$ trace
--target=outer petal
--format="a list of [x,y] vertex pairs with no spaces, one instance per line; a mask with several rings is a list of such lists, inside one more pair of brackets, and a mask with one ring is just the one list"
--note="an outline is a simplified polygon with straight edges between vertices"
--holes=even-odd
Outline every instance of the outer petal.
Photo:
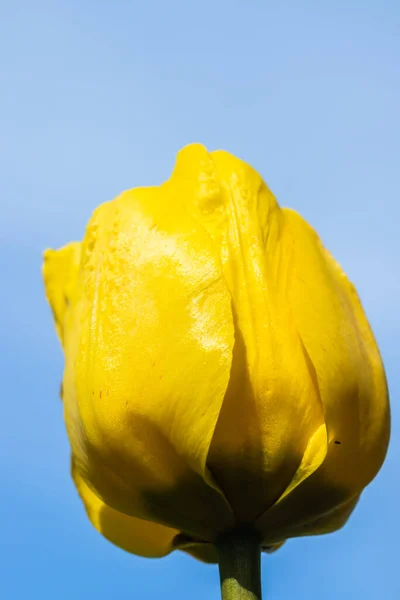
[[97,209],[88,227],[83,245],[79,301],[75,304],[73,321],[66,335],[66,367],[64,379],[65,417],[74,455],[85,478],[107,504],[127,514],[159,521],[205,538],[231,523],[231,512],[222,495],[205,483],[208,476],[205,462],[229,379],[233,341],[231,302],[211,240],[186,211],[184,192],[178,182],[159,188],[134,190]]
[[359,501],[360,495],[356,495],[345,502],[340,504],[330,511],[324,514],[320,514],[313,519],[307,522],[307,524],[299,523],[297,527],[293,524],[293,533],[297,536],[314,535],[331,533],[339,529],[344,526]]
[[216,549],[214,545],[210,543],[188,543],[178,547],[183,551],[197,559],[205,563],[210,564],[214,564],[218,563],[218,557]]
[[328,457],[334,457],[329,474],[329,481],[357,493],[376,475],[385,457],[389,438],[390,420],[388,396],[385,373],[376,343],[355,289],[339,266],[325,249],[313,229],[296,212],[287,210],[285,217],[293,233],[296,246],[295,275],[291,288],[291,299],[298,329],[315,368],[330,442]]
[[72,463],[72,476],[89,518],[93,526],[107,539],[112,543],[129,552],[138,555],[151,558],[164,556],[174,550],[173,541],[178,531],[155,523],[128,516],[108,506],[89,488],[80,475],[76,467]]
[[[345,501],[340,500],[345,496],[329,486],[323,491],[311,487],[311,478],[297,488],[295,492],[285,497],[283,501],[276,504],[259,519],[257,525],[264,535],[265,544],[278,544],[278,549],[284,540],[288,538],[331,533],[344,526],[358,502],[360,495],[351,496]],[[330,508],[325,508],[328,504],[325,500],[330,498]]]
[[[362,490],[377,473],[385,457],[389,438],[390,417],[385,373],[374,338],[355,290],[338,265],[324,248],[312,228],[295,212],[287,210],[284,217],[293,235],[295,249],[294,272],[290,288],[290,298],[297,327],[314,367],[321,397],[328,434],[328,453],[323,463],[310,478],[299,477],[298,485],[284,493],[278,503],[259,520],[258,527],[274,538],[333,530],[345,522]],[[337,519],[337,509],[343,520]]]
[[64,338],[65,322],[71,305],[75,300],[81,252],[81,244],[78,242],[72,242],[58,250],[47,249],[44,254],[43,274],[47,299],[52,309],[57,333],[62,343]]
[[[195,217],[209,233],[221,258],[222,268],[233,302],[236,336],[230,382],[214,435],[207,463],[215,478],[226,494],[240,521],[252,521],[278,499],[292,479],[308,446],[309,439],[319,430],[324,433],[324,417],[309,358],[297,330],[289,298],[289,288],[293,267],[293,244],[276,201],[259,176],[248,165],[224,152],[207,153],[201,145],[183,149],[179,156],[176,175],[187,181],[187,197],[191,199]],[[324,452],[317,452],[318,461],[311,459],[315,469],[325,457]]]

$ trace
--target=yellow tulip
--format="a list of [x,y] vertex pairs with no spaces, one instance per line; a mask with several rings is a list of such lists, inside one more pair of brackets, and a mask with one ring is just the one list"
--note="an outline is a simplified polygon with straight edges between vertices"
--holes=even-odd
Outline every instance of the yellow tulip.
[[63,389],[65,419],[72,450],[72,475],[91,522],[108,540],[133,553],[151,557],[162,556],[179,547],[204,560],[216,561],[215,544],[226,531],[255,531],[264,549],[274,549],[289,537],[330,532],[344,525],[365,486],[373,479],[385,458],[389,437],[390,418],[385,375],[379,352],[355,289],[309,225],[294,211],[280,208],[271,192],[251,166],[223,151],[209,153],[202,145],[192,145],[180,151],[171,179],[160,186],[130,190],[95,210],[82,241],[45,253],[44,274],[47,295],[65,354]]

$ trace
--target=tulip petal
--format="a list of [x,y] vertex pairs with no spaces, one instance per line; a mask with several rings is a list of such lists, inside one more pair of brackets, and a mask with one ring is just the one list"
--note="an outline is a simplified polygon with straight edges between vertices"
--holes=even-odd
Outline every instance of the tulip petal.
[[295,247],[294,258],[294,271],[290,288],[290,297],[297,328],[314,367],[324,413],[328,439],[327,454],[321,465],[313,474],[283,495],[277,504],[258,520],[257,527],[273,538],[308,534],[313,523],[312,532],[320,532],[340,526],[341,521],[336,519],[336,506],[343,506],[357,496],[377,473],[385,457],[390,433],[390,415],[385,374],[376,343],[355,290],[339,266],[325,249],[313,229],[294,211],[284,210],[285,220],[292,233]]
[[319,468],[326,456],[327,452],[327,437],[326,426],[324,422],[311,437],[304,453],[300,464],[290,483],[282,494],[277,502],[281,501],[297,487],[301,483],[311,475]]
[[325,489],[310,484],[315,475],[309,478],[303,484],[296,488],[295,492],[286,496],[267,511],[256,523],[256,528],[262,533],[265,543],[272,544],[289,538],[313,535],[320,535],[334,532],[344,526],[358,502],[360,495],[350,496],[343,489],[342,493],[336,489],[326,485]]
[[178,547],[178,549],[183,551],[204,563],[210,564],[214,564],[218,563],[218,557],[216,549],[214,545],[210,543],[188,543]]
[[[198,535],[205,536],[218,527],[230,526],[231,510],[222,495],[204,481],[212,482],[206,468],[206,458],[229,379],[234,335],[230,297],[211,240],[185,209],[186,193],[178,180],[162,187],[131,190],[97,209],[89,224],[83,244],[80,288],[81,294],[74,308],[74,319],[66,336],[64,388],[65,417],[74,455],[85,478],[107,504],[133,516],[158,519],[158,512],[162,513],[166,524],[188,529],[190,524]],[[187,495],[196,499],[194,503],[186,502]]]
[[[192,204],[193,214],[209,233],[220,256],[224,276],[232,298],[235,324],[235,343],[230,381],[211,445],[207,463],[217,482],[224,491],[240,521],[252,521],[279,498],[297,471],[310,438],[324,425],[324,417],[311,363],[297,330],[288,296],[293,267],[293,242],[276,201],[257,173],[244,163],[225,152],[208,153],[201,147],[196,146],[183,149],[179,158],[181,176],[189,172],[199,180]],[[318,461],[323,460],[324,454],[318,447]],[[319,465],[311,461],[314,469]]]
[[72,468],[72,474],[76,487],[83,502],[89,519],[93,525],[107,540],[126,551],[138,555],[151,558],[164,556],[174,550],[173,541],[178,531],[159,524],[126,515],[108,506],[90,489],[73,463]]
[[262,545],[262,551],[268,554],[271,554],[275,552],[282,547],[286,540],[282,540],[282,541],[274,543],[266,544],[267,545]]
[[306,535],[318,535],[331,533],[336,531],[345,525],[351,514],[358,503],[360,495],[356,495],[345,502],[336,507],[328,513],[310,520],[307,524],[307,526],[301,525],[298,530],[297,536]]
[[47,249],[44,254],[43,274],[47,299],[51,307],[53,314],[57,333],[62,343],[63,343],[66,316],[69,308],[74,299],[78,277],[81,251],[81,243],[77,242],[72,242],[58,250]]
[[390,422],[388,395],[384,370],[376,343],[355,289],[339,266],[325,249],[313,229],[295,211],[285,210],[285,217],[296,241],[295,262],[295,274],[291,287],[291,298],[297,327],[314,366],[328,431],[329,449],[325,468],[329,470],[328,478],[331,484],[347,488],[352,494],[360,492],[374,477],[382,464],[388,445]]

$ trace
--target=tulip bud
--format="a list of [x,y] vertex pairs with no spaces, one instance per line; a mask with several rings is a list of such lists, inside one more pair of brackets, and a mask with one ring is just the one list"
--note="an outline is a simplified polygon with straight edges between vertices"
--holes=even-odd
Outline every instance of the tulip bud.
[[384,459],[389,439],[390,418],[385,374],[378,349],[354,287],[320,241],[313,229],[293,210],[281,209],[260,176],[244,162],[223,151],[208,153],[204,147],[195,144],[180,151],[171,179],[158,187],[132,189],[96,209],[90,221],[83,241],[45,252],[44,275],[46,290],[65,355],[63,390],[65,419],[72,450],[72,475],[91,522],[105,537],[128,551],[145,556],[162,556],[179,547],[206,561],[216,561],[214,545],[223,533],[243,529],[256,533],[265,549],[275,549],[287,538],[333,531],[344,525],[365,486],[375,477]]

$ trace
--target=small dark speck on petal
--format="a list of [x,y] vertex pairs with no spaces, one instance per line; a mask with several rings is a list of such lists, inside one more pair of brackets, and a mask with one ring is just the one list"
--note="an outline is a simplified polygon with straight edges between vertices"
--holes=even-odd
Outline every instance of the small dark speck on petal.
[[337,444],[339,444],[340,446],[341,442],[337,440],[336,439],[334,443]]

